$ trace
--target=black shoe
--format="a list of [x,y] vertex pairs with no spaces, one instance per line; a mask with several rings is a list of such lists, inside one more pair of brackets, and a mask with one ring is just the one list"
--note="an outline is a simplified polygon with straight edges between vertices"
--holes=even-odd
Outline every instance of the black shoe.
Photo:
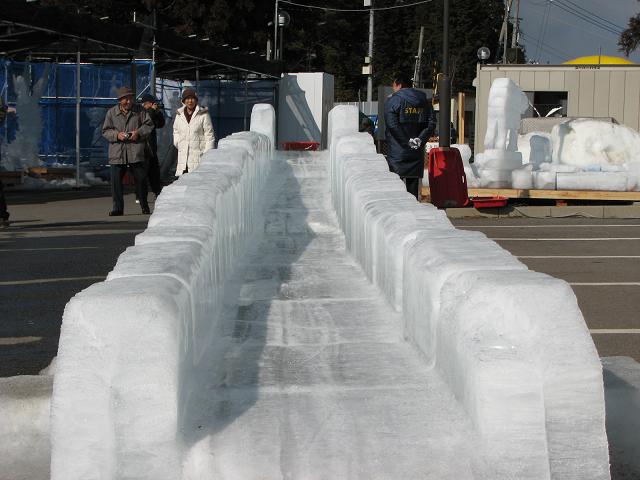
[[151,213],[149,206],[147,205],[148,206],[143,206],[141,209],[143,214],[148,215]]
[[109,211],[109,216],[123,216],[123,211],[111,211],[110,213]]

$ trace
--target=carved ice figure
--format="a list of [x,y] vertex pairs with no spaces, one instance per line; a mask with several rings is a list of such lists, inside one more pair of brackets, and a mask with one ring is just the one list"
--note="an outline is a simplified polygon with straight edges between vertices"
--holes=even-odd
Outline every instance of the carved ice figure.
[[13,79],[16,95],[16,112],[19,124],[19,129],[15,139],[7,146],[6,155],[1,164],[8,170],[25,170],[30,167],[37,166],[43,163],[39,157],[39,145],[42,134],[42,122],[39,102],[47,85],[50,68],[46,67],[41,78],[34,84],[30,93],[31,78],[29,73],[25,76],[18,76]]
[[506,188],[511,186],[512,171],[521,168],[523,164],[521,153],[517,151],[518,143],[518,133],[521,116],[528,107],[528,100],[518,85],[508,78],[499,78],[493,81],[489,94],[488,107],[488,124],[484,142],[485,151],[476,156],[476,162],[482,188]]
[[484,143],[485,150],[495,149],[516,152],[521,115],[527,110],[529,104],[527,98],[518,85],[508,78],[499,78],[493,81],[489,94],[488,107],[488,125]]

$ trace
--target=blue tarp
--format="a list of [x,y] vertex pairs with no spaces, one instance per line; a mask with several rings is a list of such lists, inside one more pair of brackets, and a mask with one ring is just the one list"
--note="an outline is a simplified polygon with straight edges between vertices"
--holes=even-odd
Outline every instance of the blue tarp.
[[[76,64],[56,64],[11,62],[0,59],[0,88],[3,98],[8,105],[15,106],[17,99],[15,79],[20,76],[27,79],[32,87],[47,73],[48,77],[40,102],[42,125],[42,135],[40,143],[40,157],[47,163],[75,163],[76,103]],[[106,158],[106,145],[100,134],[100,127],[107,109],[115,103],[115,92],[121,85],[130,85],[135,71],[137,92],[148,91],[151,74],[151,62],[137,61],[132,64],[120,65],[107,65],[81,64],[81,100],[80,143],[82,160],[98,164]],[[2,133],[3,142],[11,143],[20,127],[20,108],[15,114],[8,115]]]
[[[17,95],[14,79],[20,76],[28,79],[32,87],[47,73],[47,83],[40,101],[42,124],[42,135],[40,143],[40,158],[48,164],[59,163],[75,164],[76,104],[76,63],[54,64],[14,62],[0,59],[0,93],[8,106],[16,106]],[[231,81],[227,80],[210,80],[198,82],[180,82],[158,79],[156,85],[157,94],[163,102],[168,120],[165,131],[159,132],[160,148],[159,155],[162,162],[164,156],[171,160],[171,122],[175,109],[181,106],[180,97],[182,89],[190,86],[198,91],[201,105],[209,107],[217,139],[248,128],[251,109],[255,103],[269,103],[276,106],[276,80]],[[136,92],[138,97],[150,91],[151,71],[151,61],[136,61],[131,64],[81,64],[81,116],[80,141],[82,162],[89,162],[96,167],[105,164],[107,145],[100,133],[106,110],[116,103],[116,89],[124,85],[130,86],[134,73],[136,80]],[[8,114],[6,123],[0,126],[0,140],[5,144],[13,141],[20,126],[20,109],[14,114]]]

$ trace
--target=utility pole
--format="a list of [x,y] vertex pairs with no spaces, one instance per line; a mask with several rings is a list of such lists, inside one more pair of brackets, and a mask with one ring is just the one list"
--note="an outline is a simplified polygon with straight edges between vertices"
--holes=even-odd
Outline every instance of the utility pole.
[[519,16],[520,4],[520,0],[515,0],[516,2],[515,24],[514,26],[511,44],[512,49],[516,49],[518,45],[519,25]]
[[278,56],[278,19],[278,0],[275,0],[274,24],[274,40],[273,44],[274,52],[273,58],[277,61],[279,57]]
[[373,0],[369,1],[365,0],[365,7],[369,2],[370,6],[369,19],[369,49],[368,47],[369,66],[370,70],[367,79],[367,99],[369,111],[371,110],[373,83],[372,77],[373,71],[373,54],[374,32],[374,11]]
[[505,0],[505,9],[503,23],[499,39],[499,43],[503,48],[503,55],[502,59],[504,64],[508,63],[507,62],[507,56],[508,34],[508,22],[509,16],[512,0]]
[[449,73],[449,0],[443,0],[443,49],[442,74],[438,83],[439,99],[439,147],[450,147],[451,100],[451,87]]
[[420,27],[419,43],[418,50],[416,58],[414,73],[414,86],[417,88],[422,88],[421,73],[422,69],[421,64],[423,49],[424,30],[424,26]]
[[75,134],[76,146],[76,188],[80,188],[80,162],[81,158],[80,149],[81,107],[81,64],[80,66],[81,59],[80,44],[78,43],[76,58],[76,130]]

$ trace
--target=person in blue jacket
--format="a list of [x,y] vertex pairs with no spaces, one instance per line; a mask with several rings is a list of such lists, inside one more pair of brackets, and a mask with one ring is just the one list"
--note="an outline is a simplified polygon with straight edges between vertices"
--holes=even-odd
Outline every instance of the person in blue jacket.
[[394,92],[387,100],[384,108],[386,135],[388,150],[387,160],[390,170],[400,176],[405,183],[408,192],[418,198],[420,182],[424,172],[424,144],[435,131],[436,125],[432,107],[425,94],[425,93],[413,88],[413,83],[410,77],[404,74],[396,74],[392,84]]

